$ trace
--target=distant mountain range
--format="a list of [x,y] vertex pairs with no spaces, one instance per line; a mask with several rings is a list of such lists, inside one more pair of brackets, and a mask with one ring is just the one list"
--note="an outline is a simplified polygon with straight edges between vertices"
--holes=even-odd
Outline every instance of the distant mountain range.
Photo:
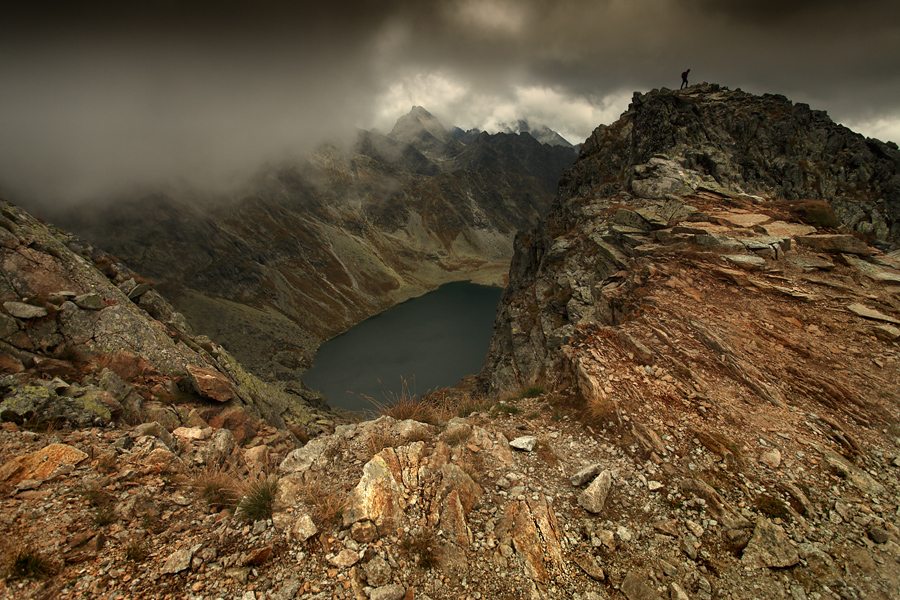
[[228,195],[166,190],[110,199],[86,207],[25,207],[103,248],[149,279],[184,314],[197,331],[219,341],[255,373],[272,380],[293,380],[306,368],[319,344],[367,317],[448,281],[469,280],[502,284],[508,268],[515,232],[532,227],[550,206],[562,171],[572,165],[577,155],[571,146],[543,144],[527,133],[483,133],[461,140],[420,106],[401,117],[388,135],[362,130],[350,149],[325,145],[302,160],[267,165],[239,191]]
[[[572,148],[577,151],[580,146],[575,146],[559,134],[545,125],[532,126],[525,120],[518,120],[513,124],[502,124],[499,128],[498,133],[527,134],[534,138],[542,144]],[[464,131],[459,128],[453,128],[450,133],[455,138],[465,143],[469,143],[484,131],[475,128]]]

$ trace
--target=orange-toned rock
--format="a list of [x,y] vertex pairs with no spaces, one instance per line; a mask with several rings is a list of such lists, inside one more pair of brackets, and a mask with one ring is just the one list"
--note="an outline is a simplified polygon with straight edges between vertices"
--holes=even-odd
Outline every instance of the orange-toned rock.
[[192,365],[188,365],[191,381],[198,393],[206,397],[219,402],[227,402],[237,397],[233,384],[226,376],[219,372],[212,369]]
[[35,452],[12,459],[0,467],[0,481],[8,481],[13,485],[24,479],[44,480],[50,477],[59,470],[64,469],[66,465],[73,468],[89,457],[87,454],[68,444],[55,443]]

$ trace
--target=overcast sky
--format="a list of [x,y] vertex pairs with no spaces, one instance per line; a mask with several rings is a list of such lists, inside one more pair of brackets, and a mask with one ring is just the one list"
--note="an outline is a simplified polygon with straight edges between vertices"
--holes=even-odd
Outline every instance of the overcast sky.
[[357,128],[389,130],[397,118],[419,104],[438,116],[445,126],[488,129],[522,117],[551,127],[577,144],[599,124],[612,122],[625,110],[633,92],[680,85],[680,72],[691,67],[691,83],[712,82],[756,93],[779,93],[827,112],[834,119],[868,136],[900,142],[900,2],[893,0],[362,0],[307,6],[307,2],[203,2],[147,0],[109,3],[77,2],[62,10],[39,0],[17,13],[6,7],[0,27],[0,188],[7,196],[67,200],[115,192],[130,186],[176,181],[223,188],[257,169],[261,163],[300,153],[326,139],[349,139]]

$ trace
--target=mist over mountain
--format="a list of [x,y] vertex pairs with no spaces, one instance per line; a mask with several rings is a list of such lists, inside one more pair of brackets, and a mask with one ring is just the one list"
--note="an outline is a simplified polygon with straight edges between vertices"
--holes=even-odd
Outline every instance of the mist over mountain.
[[413,107],[388,134],[361,130],[352,146],[323,145],[305,157],[265,165],[235,193],[227,194],[168,188],[76,206],[27,205],[43,216],[104,248],[154,282],[198,331],[220,341],[253,371],[266,378],[293,380],[306,367],[319,344],[372,314],[450,281],[472,279],[486,283],[503,284],[515,233],[533,226],[551,203],[561,172],[576,159],[572,149],[541,144],[528,134],[482,134],[466,144],[456,139],[425,108]]

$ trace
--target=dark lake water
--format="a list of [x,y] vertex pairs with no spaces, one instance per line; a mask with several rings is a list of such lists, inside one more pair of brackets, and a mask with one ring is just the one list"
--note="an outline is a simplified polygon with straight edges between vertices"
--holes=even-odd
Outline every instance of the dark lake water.
[[432,292],[405,302],[366,320],[322,345],[315,356],[313,365],[302,377],[308,386],[326,395],[330,405],[357,412],[371,411],[373,405],[364,398],[369,397],[383,403],[401,395],[404,380],[411,394],[420,394],[456,384],[462,377],[480,371],[486,354],[502,289],[465,282],[455,282],[443,286]]

